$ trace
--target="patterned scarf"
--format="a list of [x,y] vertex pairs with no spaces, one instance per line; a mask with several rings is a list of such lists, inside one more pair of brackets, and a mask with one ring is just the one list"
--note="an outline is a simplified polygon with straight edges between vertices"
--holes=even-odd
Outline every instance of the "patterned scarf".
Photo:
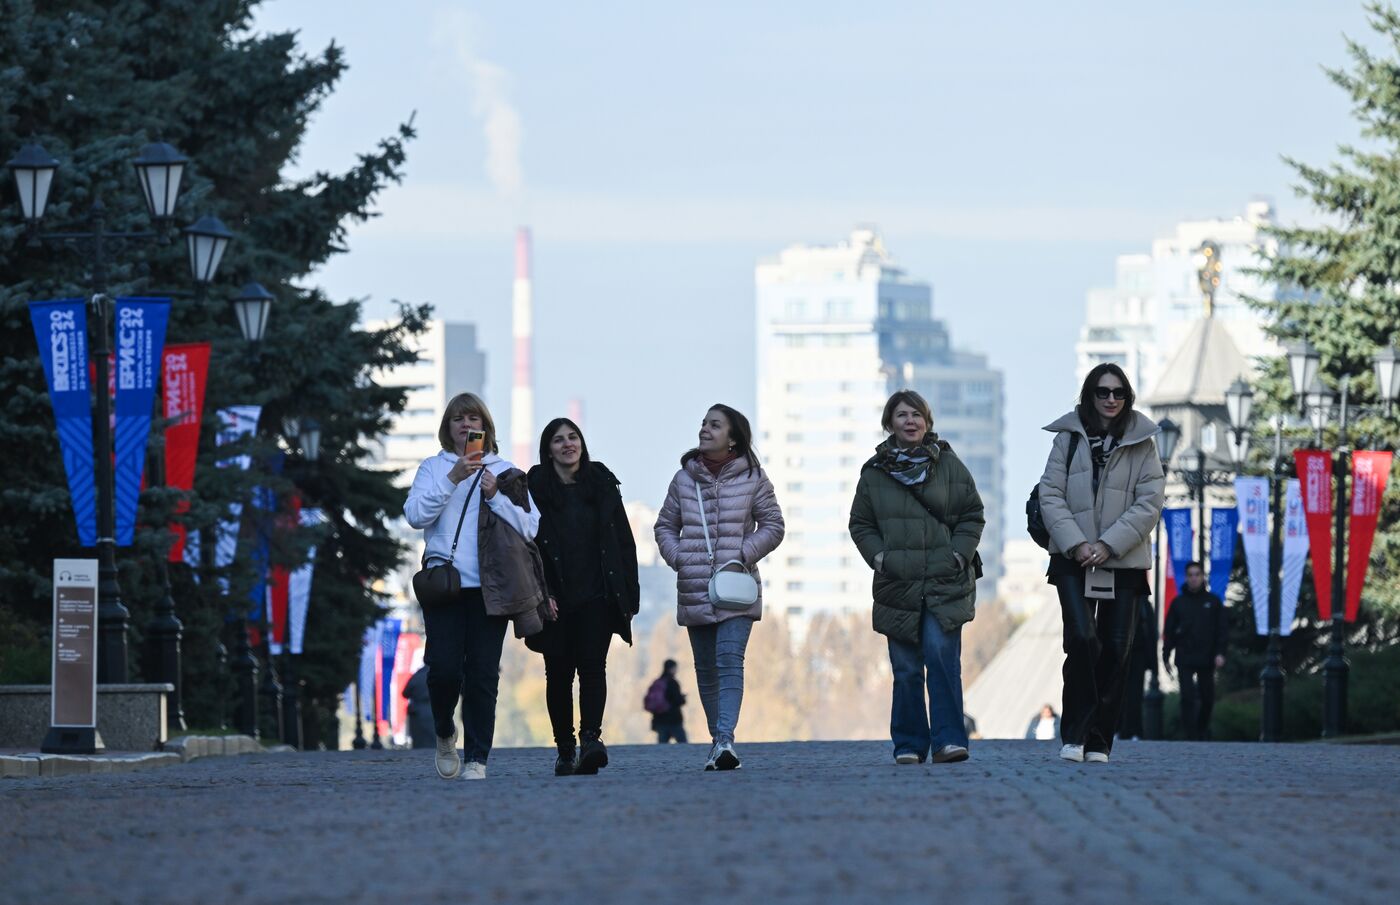
[[901,483],[907,486],[918,486],[926,481],[937,462],[941,442],[935,433],[931,432],[925,436],[922,445],[908,449],[900,447],[893,438],[887,440],[878,447],[874,465]]

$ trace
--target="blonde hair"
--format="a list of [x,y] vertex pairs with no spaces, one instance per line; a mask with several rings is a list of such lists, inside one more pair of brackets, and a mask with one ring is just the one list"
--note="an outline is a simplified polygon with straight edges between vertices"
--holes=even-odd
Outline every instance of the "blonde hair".
[[448,402],[439,427],[438,438],[444,451],[457,452],[451,433],[451,422],[457,416],[467,414],[477,414],[481,419],[485,436],[483,449],[491,453],[499,453],[494,422],[484,401],[474,393],[459,393]]

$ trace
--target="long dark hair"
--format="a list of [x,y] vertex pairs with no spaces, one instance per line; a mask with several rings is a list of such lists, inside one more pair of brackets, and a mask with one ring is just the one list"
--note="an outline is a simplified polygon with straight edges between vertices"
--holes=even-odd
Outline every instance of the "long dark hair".
[[[746,475],[761,467],[752,445],[752,429],[749,421],[742,413],[727,405],[717,403],[707,408],[707,414],[711,411],[720,411],[729,422],[731,439],[734,444],[733,451],[747,462]],[[692,448],[681,457],[682,466],[702,454],[698,448]]]
[[566,417],[556,417],[546,425],[540,437],[539,450],[539,462],[553,470],[553,463],[551,453],[552,439],[561,427],[568,427],[578,435],[581,453],[579,463],[578,473],[581,475],[587,470],[590,460],[587,444],[583,433],[576,423]]
[[544,508],[555,509],[561,505],[564,484],[558,473],[551,456],[552,438],[562,428],[566,426],[578,434],[580,449],[579,467],[575,475],[575,482],[579,487],[585,501],[592,502],[597,499],[598,481],[594,480],[597,469],[593,468],[582,430],[571,419],[559,417],[550,421],[542,431],[539,448],[539,464],[530,470],[530,488],[538,503]]
[[1100,417],[1095,407],[1095,391],[1102,376],[1108,374],[1115,376],[1121,383],[1127,394],[1121,411],[1106,425],[1108,433],[1117,439],[1121,439],[1128,426],[1134,419],[1135,394],[1127,375],[1117,363],[1105,362],[1091,368],[1082,385],[1076,412],[1089,434],[1096,434],[1100,423]]

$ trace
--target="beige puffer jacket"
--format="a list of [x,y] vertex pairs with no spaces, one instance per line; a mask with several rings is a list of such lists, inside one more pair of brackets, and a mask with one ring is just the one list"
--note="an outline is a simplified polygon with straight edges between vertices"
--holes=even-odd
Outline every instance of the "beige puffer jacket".
[[[756,564],[779,546],[785,532],[784,520],[771,483],[760,467],[751,470],[743,458],[725,464],[717,480],[697,457],[686,463],[674,476],[653,531],[662,559],[678,573],[678,623],[683,626],[714,624],[737,616],[761,619],[762,604],[761,579]],[[696,494],[697,483],[701,490],[716,567],[733,558],[743,561],[760,587],[759,599],[746,610],[718,610],[708,601],[708,588],[711,572]]]
[[[1103,566],[1109,569],[1150,569],[1152,562],[1150,540],[1165,500],[1165,481],[1154,437],[1158,426],[1138,411],[1119,444],[1110,453],[1100,480],[1097,498],[1093,490],[1092,453],[1087,433],[1076,410],[1043,428],[1056,434],[1038,489],[1043,521],[1050,535],[1050,553],[1068,553],[1081,543],[1103,541],[1114,554]],[[1065,462],[1071,432],[1081,434],[1073,463]]]

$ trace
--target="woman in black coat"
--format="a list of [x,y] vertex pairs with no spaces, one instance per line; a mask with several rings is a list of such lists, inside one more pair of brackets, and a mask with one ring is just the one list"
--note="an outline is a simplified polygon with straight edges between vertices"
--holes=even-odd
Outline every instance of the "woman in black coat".
[[[613,634],[632,644],[630,620],[638,611],[640,593],[635,544],[623,506],[618,479],[601,463],[590,461],[583,436],[577,425],[567,418],[556,418],[545,427],[540,440],[540,463],[529,471],[529,488],[540,510],[541,523],[536,539],[541,553],[552,607],[557,609],[558,619],[525,641],[528,647],[544,655],[546,671],[546,700],[557,748],[555,775],[594,774],[609,762],[600,734],[606,696],[606,657]],[[579,679],[580,714],[578,750],[574,738],[573,681],[576,672]]]

